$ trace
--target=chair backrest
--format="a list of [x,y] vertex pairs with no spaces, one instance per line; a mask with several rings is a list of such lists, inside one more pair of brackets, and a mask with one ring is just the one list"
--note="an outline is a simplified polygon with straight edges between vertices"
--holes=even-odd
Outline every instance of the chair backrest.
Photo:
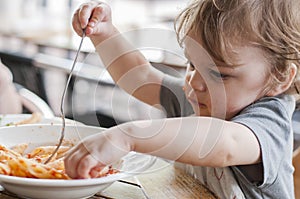
[[19,84],[15,83],[17,90],[21,98],[22,103],[24,108],[29,112],[33,113],[35,112],[39,112],[46,118],[52,118],[55,116],[51,108],[50,107],[43,99],[33,92]]
[[43,80],[43,73],[42,69],[35,67],[34,64],[33,58],[20,54],[22,53],[0,51],[0,54],[1,62],[5,65],[10,69],[12,73],[14,78],[14,82],[18,83],[19,84],[33,92],[39,96],[45,101],[48,103]]

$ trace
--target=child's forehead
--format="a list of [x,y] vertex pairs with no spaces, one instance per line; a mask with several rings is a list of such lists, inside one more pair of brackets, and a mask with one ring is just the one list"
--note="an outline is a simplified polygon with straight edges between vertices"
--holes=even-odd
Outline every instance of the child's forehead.
[[228,37],[220,43],[216,42],[217,43],[206,42],[205,38],[202,40],[199,33],[198,35],[195,31],[190,31],[186,36],[183,41],[183,45],[185,54],[188,59],[196,56],[208,59],[214,63],[219,64],[226,65],[232,67],[236,67],[240,65],[239,56],[239,51],[245,47],[250,46],[250,42],[243,39],[233,38]]
[[224,66],[233,68],[237,67],[241,65],[240,62],[235,62],[235,64],[229,64],[218,60],[213,58],[206,49],[202,46],[198,44],[199,45],[192,46],[188,46],[184,47],[184,54],[188,61],[191,62],[195,65],[210,66],[210,67],[215,66]]
[[239,44],[233,43],[225,47],[223,47],[223,52],[220,51],[221,47],[217,49],[213,49],[213,47],[209,48],[205,44],[199,37],[194,34],[189,34],[184,40],[183,46],[184,52],[184,54],[189,61],[193,60],[193,62],[203,63],[203,62],[210,65],[215,65],[231,67],[237,67],[241,65],[242,64],[240,58],[240,51],[246,49],[244,48],[250,47],[250,45],[244,44]]
[[194,34],[190,33],[184,40],[184,53],[186,57],[186,58],[191,59],[195,57],[199,57],[199,56],[203,58],[209,59],[212,61],[213,61],[210,55],[207,50],[203,47],[203,43],[201,39]]

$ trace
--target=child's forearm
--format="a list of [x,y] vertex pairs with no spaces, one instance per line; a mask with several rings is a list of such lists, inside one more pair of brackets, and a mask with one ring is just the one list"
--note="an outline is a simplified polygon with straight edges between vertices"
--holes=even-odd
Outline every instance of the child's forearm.
[[159,97],[160,95],[160,87],[163,77],[163,73],[153,68],[143,55],[130,44],[126,39],[114,26],[112,22],[111,10],[108,4],[102,2],[90,1],[81,6],[74,14],[72,22],[72,26],[78,35],[82,36],[84,28],[86,34],[92,41],[102,61],[115,82],[122,88],[129,93],[142,101],[151,105],[155,105],[160,103]]
[[163,73],[155,69],[151,65],[141,52],[134,47],[116,28],[113,34],[106,38],[95,37],[91,37],[92,41],[95,46],[96,50],[105,66],[115,82],[117,84],[127,92],[132,95],[144,102],[145,102],[151,105],[159,104],[160,87],[163,77]]
[[[131,122],[113,128],[119,128],[118,131],[127,139],[131,146],[132,150],[143,153],[151,154],[157,156],[190,164],[202,166],[215,166],[219,167],[244,164],[252,164],[258,162],[260,157],[260,151],[257,139],[249,129],[242,125],[213,118],[199,117],[193,117],[189,118],[182,118],[159,120]],[[248,150],[240,150],[245,148]]]
[[95,47],[97,52],[101,58],[101,60],[105,66],[111,74],[115,81],[116,82],[126,73],[132,69],[138,66],[144,65],[148,65],[149,63],[141,53],[129,42],[127,40],[115,27],[112,34],[108,36],[104,37],[95,36],[91,36],[91,39]]

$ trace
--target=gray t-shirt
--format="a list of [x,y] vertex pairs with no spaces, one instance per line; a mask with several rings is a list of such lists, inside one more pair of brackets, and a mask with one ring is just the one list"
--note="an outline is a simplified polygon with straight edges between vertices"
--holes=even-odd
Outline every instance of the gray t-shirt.
[[[266,97],[261,99],[247,107],[231,120],[234,122],[242,124],[251,129],[257,138],[260,144],[262,156],[262,163],[251,165],[235,166],[229,167],[235,180],[244,194],[245,198],[268,198],[272,199],[276,198],[280,199],[285,198],[290,199],[294,198],[293,173],[294,170],[292,164],[293,136],[291,121],[292,114],[295,108],[295,101],[292,97],[286,96],[280,96],[276,97]],[[188,116],[194,113],[182,90],[183,80],[168,76],[163,81],[160,95],[161,105],[164,107],[167,117],[173,117]],[[200,171],[206,170],[201,168]],[[240,150],[247,150],[246,148]]]

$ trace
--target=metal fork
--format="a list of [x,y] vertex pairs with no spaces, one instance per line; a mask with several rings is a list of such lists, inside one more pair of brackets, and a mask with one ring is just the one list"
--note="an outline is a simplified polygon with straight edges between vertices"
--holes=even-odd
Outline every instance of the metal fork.
[[80,52],[82,45],[84,39],[86,35],[85,29],[83,29],[83,33],[80,44],[76,53],[75,59],[74,59],[72,67],[68,77],[68,79],[65,86],[61,100],[61,108],[60,106],[62,121],[62,126],[61,135],[59,141],[59,142],[56,148],[51,155],[45,162],[45,164],[46,164],[51,161],[51,160],[55,154],[56,154],[60,147],[63,141],[65,134],[65,117],[64,106],[65,98],[68,86],[69,86],[70,81],[73,74],[74,69],[77,62],[78,56]]
[[[140,189],[140,190],[144,196],[145,199],[151,199],[146,192],[144,188],[141,184],[136,176],[134,176],[134,178],[137,183],[132,182],[124,180],[119,180],[116,182],[123,183],[129,185],[134,186]],[[90,199],[95,198],[111,199],[115,199],[107,196],[105,196],[100,193],[97,193]]]

